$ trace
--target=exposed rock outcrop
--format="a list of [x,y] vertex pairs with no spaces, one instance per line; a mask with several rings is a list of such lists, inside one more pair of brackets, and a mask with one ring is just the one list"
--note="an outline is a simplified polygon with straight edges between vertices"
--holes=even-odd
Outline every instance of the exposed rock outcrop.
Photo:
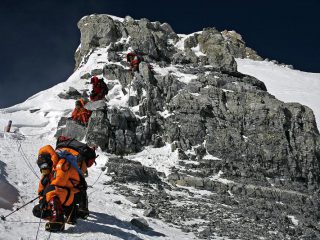
[[[211,239],[216,231],[231,238],[239,236],[245,239],[257,238],[263,235],[270,239],[297,239],[302,236],[320,236],[318,224],[320,200],[318,196],[320,180],[320,137],[312,110],[297,103],[283,103],[267,92],[265,84],[255,78],[237,72],[235,57],[262,60],[255,52],[246,46],[241,36],[234,32],[220,32],[213,28],[207,28],[200,32],[188,35],[177,35],[168,24],[162,24],[144,19],[137,21],[128,16],[122,21],[103,15],[91,15],[80,20],[78,25],[81,32],[81,45],[76,54],[77,67],[84,63],[96,48],[107,48],[105,57],[109,62],[104,67],[92,69],[82,77],[86,79],[95,74],[103,74],[109,81],[110,89],[116,89],[109,97],[110,102],[89,103],[86,107],[93,112],[84,134],[79,136],[90,144],[99,146],[104,151],[121,156],[138,152],[147,146],[161,147],[166,143],[171,143],[173,151],[177,150],[180,161],[170,176],[159,176],[156,170],[126,159],[118,158],[111,158],[107,164],[108,172],[116,184],[131,182],[156,183],[161,192],[160,196],[140,196],[147,204],[141,207],[142,201],[137,201],[138,206],[145,209],[145,215],[155,217],[181,226],[186,229],[197,233],[199,237]],[[171,190],[165,182],[169,182],[172,187],[181,186],[192,187],[209,190],[214,195],[204,199],[203,203],[192,204],[192,208],[175,205],[167,199],[175,200],[174,196],[162,191],[163,186]],[[123,62],[121,57],[130,49],[137,50],[145,59],[140,63],[138,72],[128,71],[128,64]],[[190,220],[194,214],[205,221],[201,233],[197,231],[200,223],[188,228],[182,220]],[[290,219],[291,215],[299,216],[300,220],[308,223],[294,225]],[[230,224],[231,230],[227,228],[223,219],[239,219]],[[225,214],[221,213],[217,205],[228,204]],[[118,100],[116,106],[109,103]],[[144,189],[148,193],[153,191]]]
[[255,60],[263,60],[263,58],[258,55],[256,51],[246,46],[246,44],[240,34],[234,31],[230,31],[224,30],[222,33],[223,37],[228,41],[230,51],[233,56],[237,58],[247,58]]

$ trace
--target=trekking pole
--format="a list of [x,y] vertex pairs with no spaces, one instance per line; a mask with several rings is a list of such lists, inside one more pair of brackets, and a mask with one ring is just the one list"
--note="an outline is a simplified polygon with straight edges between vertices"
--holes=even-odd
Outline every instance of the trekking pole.
[[33,202],[40,197],[38,195],[37,197],[31,200],[25,204],[20,207],[16,208],[16,210],[12,211],[12,212],[5,216],[2,215],[1,218],[1,220],[5,221],[7,217],[18,211],[29,204]]

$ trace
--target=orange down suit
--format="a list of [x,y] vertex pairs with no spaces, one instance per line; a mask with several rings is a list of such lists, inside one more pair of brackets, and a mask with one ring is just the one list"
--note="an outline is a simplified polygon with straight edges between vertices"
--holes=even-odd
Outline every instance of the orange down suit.
[[[59,158],[55,151],[49,144],[39,150],[39,154],[49,153],[53,162],[52,172],[50,174],[48,183],[44,186],[42,181],[44,177],[40,180],[38,189],[38,193],[44,190],[46,193],[45,196],[47,203],[54,197],[58,197],[63,206],[69,206],[73,203],[74,199],[74,195],[80,191],[76,187],[80,182],[80,178],[79,174],[76,169],[75,169],[64,159],[59,159]],[[51,189],[46,192],[46,187]]]
[[75,121],[77,121],[83,124],[87,124],[91,115],[91,112],[84,108],[84,104],[85,106],[83,99],[81,99],[77,101],[79,101],[81,105],[80,105],[79,109],[75,108],[72,113],[72,119]]

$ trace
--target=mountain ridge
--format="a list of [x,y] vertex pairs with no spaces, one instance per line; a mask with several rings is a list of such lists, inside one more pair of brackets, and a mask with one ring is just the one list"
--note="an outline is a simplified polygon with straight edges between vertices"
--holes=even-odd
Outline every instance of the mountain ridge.
[[[104,160],[99,167],[108,169],[108,183],[117,194],[141,199],[135,203],[138,208],[145,210],[149,220],[155,219],[171,223],[187,232],[193,232],[199,238],[218,238],[217,235],[233,238],[250,239],[261,237],[268,239],[294,239],[300,237],[310,238],[319,236],[317,220],[319,177],[319,135],[312,110],[299,104],[281,102],[267,92],[266,84],[253,77],[237,72],[236,66],[255,65],[254,61],[247,62],[234,58],[227,41],[220,32],[212,28],[189,35],[178,36],[168,24],[152,23],[146,19],[136,21],[129,17],[121,19],[103,15],[92,15],[79,21],[82,42],[76,53],[77,67],[74,73],[66,82],[33,96],[24,103],[1,111],[1,123],[13,118],[13,128],[26,136],[46,139],[56,134],[73,132],[77,138],[99,146]],[[84,98],[88,91],[88,81],[92,75],[104,76],[110,89],[107,105],[98,103],[90,108],[94,112],[87,128],[80,128],[66,119],[73,107],[74,101],[69,87],[73,87]],[[122,58],[130,50],[142,52],[147,63],[140,63],[139,72],[132,76],[128,71],[128,65]],[[138,173],[150,171],[145,166],[154,167],[160,180],[154,185],[153,178]],[[194,196],[196,192],[206,191],[200,202]],[[284,69],[291,73],[297,74],[296,70],[274,65],[280,71]],[[261,61],[269,66],[268,70],[273,68],[272,63]],[[180,192],[179,196],[173,195],[174,190]],[[132,189],[132,185],[139,189],[138,193]],[[39,117],[39,124],[33,121]],[[176,42],[168,41],[176,38]],[[134,162],[142,162],[142,166]]]

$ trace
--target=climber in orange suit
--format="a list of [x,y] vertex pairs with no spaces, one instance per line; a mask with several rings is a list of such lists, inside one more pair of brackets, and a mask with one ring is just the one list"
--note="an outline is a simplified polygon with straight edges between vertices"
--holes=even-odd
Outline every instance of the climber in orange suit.
[[34,207],[33,212],[34,216],[49,220],[45,228],[49,231],[63,231],[65,222],[64,216],[65,212],[65,208],[72,206],[74,199],[74,195],[79,192],[80,178],[78,171],[74,168],[71,165],[67,160],[62,158],[60,160],[54,149],[49,145],[40,148],[37,161],[37,165],[39,166],[42,176],[39,183],[38,192],[40,201],[39,204]]
[[75,108],[72,113],[72,120],[77,122],[83,125],[87,125],[92,112],[84,108],[84,106],[85,104],[83,99],[80,99],[76,101]]

